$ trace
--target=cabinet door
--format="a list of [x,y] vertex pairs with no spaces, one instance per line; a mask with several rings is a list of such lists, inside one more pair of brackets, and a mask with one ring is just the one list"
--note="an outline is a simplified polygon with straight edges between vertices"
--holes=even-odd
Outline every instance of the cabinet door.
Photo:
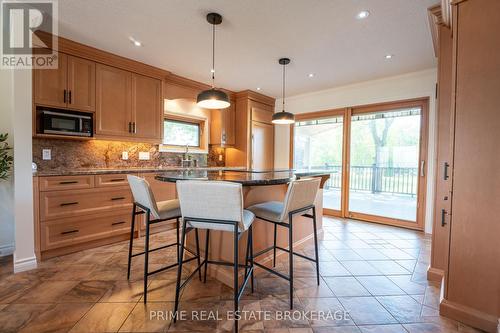
[[225,109],[219,110],[211,110],[210,138],[210,144],[224,146],[231,145],[235,145],[235,133],[234,129],[235,113],[235,106],[233,101],[231,106]]
[[224,126],[223,139],[225,139],[225,144],[228,145],[234,145],[235,143],[235,102],[231,100],[231,106],[227,108],[223,111],[224,115],[223,120],[224,118]]
[[132,103],[133,125],[133,135],[136,137],[161,140],[161,120],[162,116],[161,103],[161,81],[156,79],[136,74],[132,74]]
[[72,56],[68,56],[68,95],[68,107],[84,111],[95,111],[95,62]]
[[108,66],[97,64],[96,67],[96,135],[131,137],[132,110],[131,105],[131,73],[123,70]]
[[260,170],[268,170],[273,169],[274,163],[274,129],[273,125],[254,121],[252,123],[252,148],[251,165],[253,169]]
[[55,107],[66,107],[67,105],[66,95],[67,87],[67,62],[68,56],[62,53],[58,53],[58,69],[35,69],[33,72],[35,103]]

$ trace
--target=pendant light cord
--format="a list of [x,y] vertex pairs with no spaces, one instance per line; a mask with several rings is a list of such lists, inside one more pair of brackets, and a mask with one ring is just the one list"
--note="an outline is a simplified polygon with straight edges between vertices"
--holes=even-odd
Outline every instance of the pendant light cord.
[[215,24],[213,24],[213,35],[212,52],[212,88],[215,88]]
[[283,64],[283,76],[282,93],[282,112],[286,111],[285,110],[285,70],[286,64]]

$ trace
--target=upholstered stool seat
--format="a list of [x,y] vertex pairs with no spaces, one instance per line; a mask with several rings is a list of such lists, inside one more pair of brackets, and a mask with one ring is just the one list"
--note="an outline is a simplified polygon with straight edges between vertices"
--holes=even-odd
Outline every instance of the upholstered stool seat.
[[159,219],[166,220],[176,218],[181,216],[180,204],[178,199],[172,199],[174,200],[169,200],[157,202],[158,211],[158,215]]

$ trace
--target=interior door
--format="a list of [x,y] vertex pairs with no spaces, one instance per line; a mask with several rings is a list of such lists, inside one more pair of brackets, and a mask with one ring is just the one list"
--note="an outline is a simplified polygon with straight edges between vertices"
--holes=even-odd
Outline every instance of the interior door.
[[136,74],[132,74],[132,102],[133,128],[134,136],[143,138],[156,139],[161,139],[161,132],[160,132],[162,123],[161,119],[162,115],[161,104],[161,81],[156,79]]
[[131,136],[132,117],[131,96],[131,73],[114,67],[96,64],[96,133],[99,135],[122,136]]
[[95,111],[95,62],[80,58],[71,56],[68,56],[68,107],[84,111]]
[[68,56],[62,53],[58,53],[58,69],[34,69],[34,85],[35,103],[48,106],[65,108],[67,105],[67,66]]
[[261,170],[269,170],[273,169],[274,163],[274,126],[271,124],[264,123],[256,121],[252,121],[252,169]]

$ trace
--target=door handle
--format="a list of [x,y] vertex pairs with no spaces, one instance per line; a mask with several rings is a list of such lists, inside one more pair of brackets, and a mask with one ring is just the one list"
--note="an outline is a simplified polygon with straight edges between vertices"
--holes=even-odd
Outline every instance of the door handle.
[[445,209],[442,209],[441,212],[441,226],[443,227],[447,224],[446,219],[446,215],[447,213]]
[[123,200],[126,198],[124,197],[115,197],[111,198],[111,201]]
[[61,185],[76,184],[79,182],[77,181],[62,181],[58,183]]
[[444,173],[443,171],[444,177],[443,175],[444,180],[448,180],[449,179],[448,170],[450,165],[448,164],[450,163],[445,162],[444,165]]
[[76,229],[74,230],[73,230],[61,232],[61,235],[71,234],[74,233],[78,233],[79,231],[80,230]]
[[64,89],[63,94],[63,99],[64,103],[67,103],[67,91],[68,90]]
[[137,133],[136,122],[133,122],[133,133],[136,134]]
[[119,222],[115,222],[111,224],[112,226],[124,224],[127,222],[121,221]]
[[129,122],[128,127],[128,132],[131,133],[132,133],[132,124],[133,123]]
[[420,176],[423,177],[425,176],[425,160],[421,160],[420,167]]
[[69,202],[65,203],[61,203],[60,206],[62,207],[66,206],[75,205],[79,204],[79,202]]

